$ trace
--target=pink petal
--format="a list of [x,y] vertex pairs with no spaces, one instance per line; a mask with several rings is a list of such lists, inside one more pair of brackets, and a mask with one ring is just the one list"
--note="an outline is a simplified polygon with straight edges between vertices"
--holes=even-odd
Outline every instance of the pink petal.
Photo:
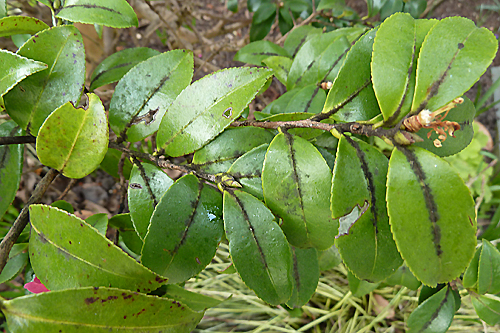
[[33,293],[40,293],[50,291],[50,290],[45,287],[38,278],[39,277],[34,277],[36,278],[32,281],[34,282],[25,283],[24,288]]

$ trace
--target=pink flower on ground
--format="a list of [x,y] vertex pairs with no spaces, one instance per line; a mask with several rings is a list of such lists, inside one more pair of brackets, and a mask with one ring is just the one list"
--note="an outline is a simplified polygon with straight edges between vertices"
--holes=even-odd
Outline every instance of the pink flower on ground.
[[50,291],[50,290],[45,287],[43,283],[37,278],[39,277],[35,277],[35,279],[31,282],[25,284],[24,287],[24,288],[33,293],[40,293]]

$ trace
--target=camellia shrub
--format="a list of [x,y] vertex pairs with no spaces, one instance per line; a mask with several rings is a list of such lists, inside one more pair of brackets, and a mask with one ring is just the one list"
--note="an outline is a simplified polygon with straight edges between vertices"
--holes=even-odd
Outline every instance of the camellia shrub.
[[[85,86],[85,54],[80,33],[70,22],[78,22],[122,28],[137,25],[137,17],[126,1],[67,0],[60,3],[44,0],[53,12],[53,28],[32,17],[8,16],[0,20],[0,36],[25,33],[33,35],[15,53],[0,50],[0,91],[4,109],[12,120],[1,123],[0,215],[6,211],[18,188],[23,161],[22,144],[36,143],[36,153],[41,163],[50,168],[0,244],[0,264],[4,281],[15,277],[28,260],[41,284],[51,291],[0,301],[0,308],[11,332],[190,332],[202,318],[205,310],[222,301],[187,291],[181,285],[199,273],[212,261],[220,242],[228,242],[232,264],[246,285],[268,304],[300,307],[309,301],[319,280],[318,259],[337,250],[348,270],[352,289],[366,282],[404,284],[411,280],[422,286],[421,303],[408,319],[407,325],[414,332],[446,332],[460,304],[457,283],[468,289],[479,317],[492,326],[499,321],[500,253],[488,240],[476,249],[476,211],[469,189],[443,157],[457,153],[469,145],[473,136],[472,121],[476,112],[472,102],[462,95],[480,78],[494,58],[499,43],[491,32],[462,17],[452,17],[441,20],[415,19],[404,13],[393,14],[376,28],[350,27],[327,32],[305,25],[292,30],[282,47],[264,40],[247,45],[236,54],[236,60],[260,66],[223,69],[193,82],[193,52],[180,49],[162,53],[146,48],[127,49],[109,56],[94,70],[89,87]],[[95,215],[85,221],[72,214],[72,208],[58,202],[52,206],[36,204],[57,174],[79,179],[99,168],[128,177],[128,212],[111,217]],[[269,85],[273,75],[286,86],[287,92],[248,120],[247,105]],[[118,81],[107,111],[93,89]],[[120,229],[120,248],[104,236],[108,226]],[[185,176],[173,181],[163,169],[181,170]],[[131,144],[147,139],[152,144],[148,149]],[[378,149],[383,140],[390,149]],[[25,229],[29,220],[29,244]],[[125,162],[134,165],[127,172]]]

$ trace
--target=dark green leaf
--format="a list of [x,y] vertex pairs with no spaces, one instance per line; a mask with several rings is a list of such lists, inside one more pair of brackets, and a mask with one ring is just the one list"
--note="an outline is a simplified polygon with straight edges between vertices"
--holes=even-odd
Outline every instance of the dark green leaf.
[[[340,228],[335,243],[347,267],[359,279],[380,282],[393,274],[398,267],[403,263],[399,254],[390,229],[386,206],[386,187],[388,162],[387,157],[375,148],[361,141],[343,136],[339,141],[336,161],[333,173],[333,183],[331,191],[331,207],[333,218],[340,218]],[[348,225],[344,226],[342,220],[349,220]]]
[[[23,165],[23,157],[24,145],[2,145],[0,148],[0,218],[3,216],[14,199],[19,188]],[[0,137],[16,136],[22,133],[13,121],[8,121],[0,124]]]
[[[122,156],[122,152],[114,149],[108,149],[104,158],[100,165],[103,170],[115,178],[119,178],[118,169],[119,162]],[[128,158],[124,158],[123,174],[124,178],[129,179],[132,167],[132,164]]]
[[394,149],[389,163],[387,201],[392,233],[403,258],[416,277],[426,285],[434,286],[438,283],[446,283],[458,277],[465,269],[474,255],[476,240],[476,223],[474,203],[469,191],[460,177],[448,163],[428,151],[421,148],[404,148]]
[[388,0],[366,0],[367,5],[368,9],[368,17],[372,17],[376,15],[377,15],[380,10],[384,5],[387,1]]
[[253,15],[252,24],[252,25],[261,23],[272,17],[276,16],[276,5],[272,3],[267,2],[263,2],[258,8]]
[[237,52],[234,57],[233,60],[255,65],[259,66],[262,65],[262,60],[272,56],[277,56],[290,57],[287,51],[281,47],[269,41],[259,40],[246,45]]
[[272,70],[251,68],[229,68],[214,73],[205,77],[186,88],[181,93],[169,108],[162,120],[157,137],[158,148],[164,148],[167,154],[171,156],[181,156],[195,151],[219,134],[239,116],[272,74]]
[[50,69],[33,74],[27,78],[3,96],[7,112],[20,126],[36,137],[40,127],[45,120],[55,109],[68,102],[77,106],[81,96],[85,78],[85,54],[81,35],[75,27],[67,25],[47,29],[31,37],[18,51],[18,55],[47,64]]
[[413,18],[414,18],[418,19],[423,12],[424,12],[427,7],[427,0],[411,0],[406,2],[404,7],[404,11],[411,14]]
[[29,251],[31,263],[37,276],[48,289],[53,290],[91,286],[108,286],[143,292],[149,292],[158,288],[165,280],[138,263],[84,221],[64,211],[46,205],[30,205],[30,218],[32,226]]
[[106,0],[65,0],[63,6],[56,11],[56,17],[74,22],[77,22],[89,24],[100,24],[115,28],[126,28],[134,26],[138,26],[138,19],[132,7],[124,0],[104,1]]
[[380,10],[380,20],[384,20],[390,16],[395,13],[400,12],[403,10],[404,3],[402,2],[406,0],[387,0]]
[[141,239],[144,239],[147,233],[151,217],[156,206],[164,194],[173,183],[173,180],[162,170],[156,166],[148,163],[144,163],[140,166],[143,169],[146,180],[141,175],[141,169],[136,165],[134,165],[130,177],[128,193],[128,204],[134,227]]
[[222,198],[220,193],[212,187],[205,184],[194,175],[190,174],[183,177],[175,182],[164,195],[153,213],[142,251],[141,262],[155,272],[169,278],[169,283],[180,283],[197,274],[208,265],[214,256],[223,234],[222,211]]
[[195,152],[192,161],[193,166],[205,172],[215,174],[227,171],[238,158],[252,149],[266,143],[270,143],[274,136],[272,133],[265,129],[253,127],[243,127],[239,128],[231,128],[226,130],[201,149]]
[[411,111],[419,111],[425,108],[433,111],[445,105],[468,90],[479,78],[485,71],[492,61],[498,48],[498,42],[493,34],[487,28],[477,28],[472,21],[462,17],[448,17],[435,24],[426,37],[421,49],[418,60],[416,88]]
[[242,279],[249,288],[255,291],[258,296],[269,304],[276,305],[288,301],[292,293],[292,256],[288,242],[271,212],[263,203],[251,195],[241,191],[237,190],[233,192],[224,191],[224,226],[229,244],[229,249],[232,261]]
[[22,244],[14,244],[9,254],[9,258],[7,262],[0,275],[0,283],[4,283],[13,279],[18,276],[19,273],[23,270],[26,265],[28,261],[28,244],[24,243]]
[[475,254],[473,258],[470,262],[468,267],[463,276],[462,283],[465,288],[471,289],[473,288],[477,290],[478,271],[479,267],[479,259],[481,254],[482,248],[482,244],[481,247],[477,248]]
[[[28,34],[32,35],[38,32],[49,28],[49,26],[42,21],[33,17],[23,16],[8,16],[0,19],[0,37],[4,37],[19,34]],[[0,13],[2,6],[0,0]],[[4,15],[0,15],[1,18]]]
[[108,224],[113,227],[117,228],[119,235],[123,242],[130,250],[136,254],[140,254],[142,249],[143,243],[141,239],[138,235],[133,225],[132,220],[129,213],[124,214],[118,214],[109,219]]
[[440,291],[429,298],[424,302],[415,310],[411,314],[408,319],[407,324],[411,331],[426,333],[443,333],[447,331],[452,322],[455,311],[455,302],[453,293],[450,287],[447,287],[440,290]]
[[271,143],[266,154],[262,175],[263,192],[266,203],[271,210],[283,219],[282,228],[287,236],[288,241],[293,245],[299,247],[315,247],[319,249],[329,248],[333,244],[338,228],[338,222],[332,219],[328,199],[331,188],[331,173],[329,168],[322,156],[313,145],[304,139],[297,137],[285,132],[276,136]]
[[295,307],[297,308],[306,304],[309,300],[316,290],[320,275],[317,250],[313,248],[307,249],[301,249],[292,247],[293,267],[293,290],[291,298],[285,303],[291,308]]
[[87,110],[80,108],[76,109],[71,102],[66,103],[50,114],[40,129],[36,144],[37,153],[41,163],[59,170],[65,176],[71,178],[82,178],[98,168],[107,151],[109,138],[107,121],[105,111],[100,98],[94,94],[88,95],[89,102]]
[[[432,129],[421,129],[416,133],[425,141],[415,143],[415,145],[424,148],[433,153],[441,157],[455,154],[461,151],[470,144],[474,135],[474,131],[472,126],[476,111],[472,102],[465,96],[463,104],[458,104],[456,107],[449,111],[446,121],[455,121],[460,125],[461,129],[454,132],[454,137],[449,135],[448,134],[445,141],[440,140],[442,147],[435,147],[434,141],[440,136]],[[432,133],[430,137],[427,137],[429,132]]]
[[252,22],[252,23],[249,34],[250,38],[250,42],[252,42],[260,40],[267,36],[267,35],[270,31],[273,24],[275,20],[275,16],[270,16],[269,18],[264,21],[260,23],[256,23]]
[[10,331],[19,333],[44,332],[77,332],[100,333],[111,332],[174,333],[188,333],[192,331],[203,316],[203,312],[195,312],[184,305],[172,299],[156,297],[120,289],[110,288],[98,288],[90,287],[86,288],[54,291],[17,298],[8,301],[2,300],[0,306],[3,313],[7,319],[7,323]]
[[488,240],[483,239],[482,249],[479,261],[478,272],[477,286],[477,290],[479,294],[484,294],[488,293],[492,294],[496,294],[500,292],[500,253],[496,247],[491,244]]
[[176,99],[180,92],[190,84],[193,73],[193,57],[192,52],[184,50],[173,50],[150,58],[138,64],[124,75],[117,85],[110,104],[109,119],[111,127],[116,134],[122,136],[126,133],[125,137],[128,142],[135,142],[141,140],[157,131],[164,115],[172,102]]
[[47,65],[38,61],[34,61],[10,52],[6,50],[0,50],[0,98],[11,89],[19,82],[30,75],[46,69]]
[[278,22],[278,26],[281,34],[284,35],[287,33],[294,27],[293,18],[287,6],[285,6],[279,9]]
[[472,299],[472,303],[476,312],[480,319],[481,319],[489,325],[493,326],[500,322],[500,302],[497,297],[493,298],[493,296],[485,295],[487,296],[474,296],[470,299]]
[[129,70],[141,62],[159,54],[161,52],[145,47],[138,47],[134,48],[126,49],[115,53],[108,57],[95,68],[91,76],[90,91],[107,84],[119,81]]
[[371,78],[371,65],[372,47],[376,32],[376,28],[366,33],[351,47],[327,97],[323,111],[325,113],[333,114],[333,119],[341,121],[357,121],[370,119],[379,114],[378,104],[372,87]]
[[231,11],[235,13],[238,11],[238,0],[228,0],[227,3],[227,8]]
[[265,155],[269,145],[267,144],[263,144],[244,154],[233,163],[227,172],[227,174],[231,176],[242,186],[242,190],[262,200],[264,199],[263,194],[261,176]]
[[53,207],[55,207],[68,212],[71,214],[75,213],[74,212],[74,209],[72,205],[68,202],[64,200],[59,200],[54,202],[50,205]]

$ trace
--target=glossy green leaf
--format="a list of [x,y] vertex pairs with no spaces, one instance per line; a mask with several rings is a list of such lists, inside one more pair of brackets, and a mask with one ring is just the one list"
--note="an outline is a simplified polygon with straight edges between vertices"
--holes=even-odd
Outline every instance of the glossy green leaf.
[[175,182],[160,200],[152,216],[142,251],[141,262],[155,272],[168,278],[170,283],[178,283],[183,282],[197,274],[209,264],[214,256],[223,234],[222,211],[222,198],[220,193],[212,187],[205,184],[194,175],[190,174],[183,177]]
[[442,289],[437,293],[430,297],[411,313],[407,321],[410,332],[435,333],[443,333],[447,331],[452,322],[455,311],[455,300],[451,289],[449,286]]
[[466,92],[479,78],[491,63],[498,48],[498,42],[492,32],[485,28],[477,28],[473,21],[462,17],[448,17],[435,24],[426,37],[419,55],[417,69],[417,79],[414,98],[412,105],[412,111],[419,111],[425,108],[434,111]]
[[[19,188],[23,165],[23,159],[24,145],[2,145],[0,148],[0,217],[3,216],[14,199]],[[16,136],[22,133],[13,121],[8,121],[0,124],[0,137]]]
[[32,266],[37,276],[48,289],[53,290],[91,286],[108,286],[143,292],[149,292],[156,289],[166,281],[143,266],[139,264],[88,224],[77,217],[59,209],[43,205],[30,205],[30,218],[32,227],[29,252]]
[[276,5],[270,2],[265,2],[263,0],[255,12],[253,16],[252,25],[264,22],[267,19],[276,15]]
[[15,86],[19,82],[30,75],[48,68],[46,64],[23,57],[5,50],[0,50],[0,96],[2,96]]
[[324,113],[334,114],[334,119],[341,121],[355,121],[371,119],[379,113],[378,104],[372,87],[371,78],[371,69],[370,64],[372,53],[372,47],[376,32],[376,27],[366,33],[351,47],[327,97],[323,110]]
[[318,260],[318,252],[315,248],[303,249],[292,247],[293,267],[293,290],[291,298],[285,303],[291,308],[295,307],[297,308],[306,304],[315,292],[318,284],[320,274]]
[[260,90],[270,76],[272,71],[267,69],[245,68],[230,68],[216,72],[197,81],[182,91],[170,107],[162,120],[157,137],[158,148],[163,148],[169,156],[181,156],[195,151],[219,134],[237,118]]
[[395,273],[385,280],[384,283],[395,286],[398,285],[404,286],[412,290],[417,290],[421,285],[421,283],[404,264],[397,269]]
[[195,311],[202,311],[209,308],[214,307],[218,305],[224,301],[220,300],[197,293],[189,291],[177,285],[171,284],[166,286],[166,292],[165,296],[176,300],[186,305],[191,309]]
[[286,238],[269,209],[260,201],[251,195],[241,191],[237,190],[233,192],[224,191],[224,226],[229,244],[229,249],[232,261],[235,267],[245,284],[256,293],[258,297],[272,305],[283,303],[290,299],[293,287],[292,282],[292,269],[293,265],[291,251]]
[[294,113],[303,112],[315,114],[321,112],[326,99],[326,94],[324,90],[319,88],[316,84],[312,84],[302,87],[298,87],[288,91],[277,99],[270,103],[266,107],[262,112],[271,114]]
[[96,94],[88,95],[89,100],[88,109],[76,108],[69,102],[63,105],[50,114],[40,129],[36,144],[37,153],[41,163],[59,170],[65,176],[71,178],[82,178],[98,168],[106,153],[109,139],[108,126],[105,111],[101,101]]
[[[118,173],[118,167],[122,154],[122,152],[115,149],[108,149],[104,158],[100,165],[101,169],[102,169],[110,175],[116,178],[120,177]],[[123,174],[124,178],[129,179],[132,168],[132,164],[128,158],[124,158]]]
[[358,37],[364,30],[363,28],[343,28],[327,33],[314,36],[301,47],[294,59],[287,80],[287,89],[290,90],[296,87],[302,87],[311,84],[316,84],[325,79],[333,80],[342,64],[345,54],[350,47],[350,43]]
[[159,54],[161,52],[145,47],[138,47],[134,48],[126,49],[115,53],[108,57],[95,68],[90,79],[90,91],[107,84],[119,81],[129,70],[141,62]]
[[55,109],[68,102],[77,105],[81,96],[85,79],[85,53],[80,32],[74,27],[70,25],[65,25],[47,29],[33,36],[16,53],[21,56],[47,64],[49,69],[31,75],[3,96],[7,111],[13,120],[32,135],[37,136],[40,127],[45,120]]
[[90,288],[85,288],[46,292],[17,298],[8,301],[2,300],[0,304],[1,309],[7,319],[7,324],[11,332],[22,333],[41,332],[60,332],[71,333],[84,331],[90,333],[120,332],[163,333],[188,333],[192,331],[203,316],[203,312],[195,312],[184,305],[172,299],[156,297],[120,289],[110,288]]
[[404,7],[404,11],[411,14],[413,18],[419,18],[426,9],[427,7],[427,0],[411,0],[406,2]]
[[154,56],[140,63],[125,74],[116,87],[110,104],[109,119],[111,127],[117,135],[122,136],[126,133],[126,141],[135,142],[141,140],[157,131],[164,115],[172,102],[176,99],[180,92],[190,84],[193,73],[193,57],[192,52],[184,50],[174,50]]
[[[393,274],[403,262],[399,254],[390,229],[385,200],[388,162],[387,157],[375,148],[363,142],[343,136],[339,141],[336,162],[334,167],[331,194],[331,207],[333,218],[340,218],[340,228],[335,243],[347,267],[358,279],[367,280],[371,282],[380,282]],[[352,221],[348,222],[348,226],[343,225],[345,218],[350,215],[354,215]],[[352,210],[357,207],[356,213]]]
[[318,28],[309,25],[305,25],[296,28],[290,32],[285,41],[283,47],[288,53],[294,57],[302,46],[310,39],[317,35],[322,33],[322,29]]
[[387,1],[388,0],[367,0],[366,3],[367,3],[368,11],[368,17],[372,17],[376,15],[377,15],[380,10],[384,5]]
[[251,150],[240,157],[233,163],[227,172],[227,174],[231,176],[242,186],[242,190],[254,196],[260,200],[264,200],[263,194],[261,176],[265,155],[269,145],[267,144],[263,144]]
[[484,296],[476,296],[471,298],[474,308],[476,312],[480,319],[481,319],[489,325],[494,326],[500,322],[500,299],[491,295]]
[[[460,125],[461,129],[454,132],[454,137],[447,134],[447,137],[445,141],[440,140],[442,147],[436,147],[434,144],[434,140],[438,139],[438,135],[435,130],[422,128],[417,133],[424,141],[415,143],[415,146],[421,147],[441,157],[455,154],[461,151],[469,145],[474,135],[473,124],[472,126],[476,111],[473,102],[466,97],[464,97],[464,102],[451,109],[445,119],[447,121],[455,121]],[[430,131],[433,134],[428,138],[427,136]]]
[[130,213],[124,214],[118,214],[109,219],[108,224],[113,227],[117,228],[120,237],[123,242],[130,250],[136,254],[140,254],[143,246],[143,242],[137,233],[133,225]]
[[421,148],[401,148],[393,151],[389,164],[387,200],[388,211],[390,219],[391,229],[402,257],[415,276],[426,285],[433,286],[439,283],[446,283],[458,277],[465,269],[474,255],[476,240],[476,221],[474,203],[468,189],[461,178],[448,163],[428,151]]
[[500,292],[500,253],[497,248],[493,245],[487,240],[483,239],[482,249],[481,254],[479,260],[478,273],[477,286],[477,290],[479,294],[484,294],[488,293],[492,294],[496,294]]
[[355,297],[361,297],[368,294],[374,290],[377,289],[380,284],[381,283],[373,283],[366,281],[358,279],[355,275],[348,271],[347,277],[348,279],[349,288],[352,293]]
[[0,274],[0,283],[4,283],[13,279],[18,276],[19,273],[23,270],[26,265],[28,261],[28,244],[23,243],[21,244],[14,244],[9,254],[9,258],[5,266]]
[[237,13],[238,9],[238,0],[228,0],[227,3],[227,8],[234,13]]
[[108,226],[108,217],[106,213],[99,213],[91,216],[86,219],[85,222],[96,229],[101,235],[106,236],[106,234]]
[[116,0],[112,1],[96,0],[65,0],[63,6],[56,11],[56,17],[70,21],[91,24],[99,24],[115,28],[126,28],[134,26],[138,26],[138,19],[132,7],[128,4],[126,0]]
[[281,47],[269,41],[259,40],[246,45],[237,52],[234,57],[233,60],[255,65],[259,66],[262,65],[262,60],[263,60],[271,56],[279,56],[290,57],[287,51]]
[[482,244],[480,247],[476,249],[474,256],[470,262],[469,265],[464,273],[462,280],[462,284],[464,288],[473,289],[471,288],[477,289],[477,285],[479,265],[479,259],[481,254],[482,248]]
[[64,200],[59,200],[54,202],[49,206],[55,207],[70,213],[72,214],[74,213],[74,209],[72,205],[68,202]]
[[297,137],[285,132],[276,136],[271,143],[266,154],[262,175],[263,192],[266,204],[272,211],[283,219],[282,228],[289,242],[296,247],[315,247],[320,250],[328,248],[334,243],[334,238],[337,234],[338,222],[332,219],[330,210],[329,195],[331,187],[331,173],[329,168],[322,156],[313,145],[304,139]]
[[401,13],[396,13],[386,20],[380,25],[374,40],[371,66],[373,87],[382,113],[385,121],[391,123],[397,118],[401,112],[402,105],[408,91],[416,49],[415,45],[416,41],[416,22],[409,14]]
[[267,36],[267,35],[270,31],[273,24],[275,20],[275,16],[272,15],[260,23],[256,23],[253,21],[249,31],[250,42],[261,40]]
[[266,65],[269,68],[273,70],[275,76],[282,84],[286,85],[287,78],[292,64],[292,59],[284,56],[272,56],[262,60],[262,63]]
[[135,164],[130,175],[128,194],[128,204],[133,224],[140,238],[143,239],[146,235],[150,224],[150,220],[156,205],[160,200],[164,194],[173,183],[173,180],[162,170],[156,166],[148,163],[143,163],[141,167],[146,179],[141,176],[141,169]]
[[0,19],[0,37],[4,37],[19,34],[28,34],[32,35],[38,32],[49,28],[49,26],[42,21],[33,17],[23,16],[8,16]]
[[234,161],[247,152],[256,147],[266,143],[270,143],[274,136],[271,132],[263,128],[251,127],[242,127],[240,128],[231,128],[226,130],[205,146],[194,153],[192,163],[195,167],[205,172],[214,174],[218,173],[225,172],[230,168]]

